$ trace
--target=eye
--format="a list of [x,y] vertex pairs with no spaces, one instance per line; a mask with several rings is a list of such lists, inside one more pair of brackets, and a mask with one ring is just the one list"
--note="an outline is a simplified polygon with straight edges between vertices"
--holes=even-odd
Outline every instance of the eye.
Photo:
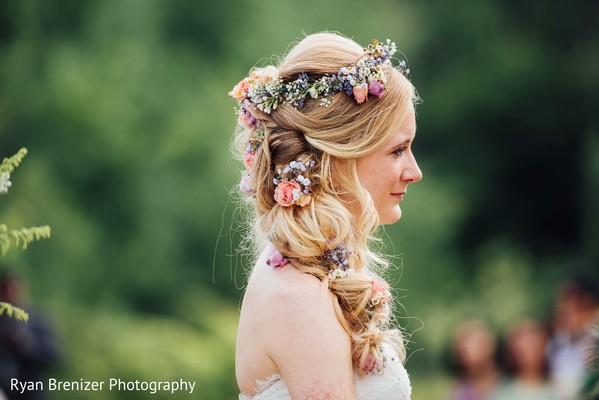
[[402,146],[397,149],[393,151],[393,155],[394,154],[398,156],[402,154],[407,148],[407,146]]

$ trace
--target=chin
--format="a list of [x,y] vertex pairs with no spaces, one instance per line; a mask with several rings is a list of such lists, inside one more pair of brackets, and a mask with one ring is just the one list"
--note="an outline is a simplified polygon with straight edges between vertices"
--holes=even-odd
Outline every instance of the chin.
[[380,222],[382,225],[386,225],[393,224],[399,221],[402,215],[402,211],[399,207],[395,208],[384,215],[380,216]]

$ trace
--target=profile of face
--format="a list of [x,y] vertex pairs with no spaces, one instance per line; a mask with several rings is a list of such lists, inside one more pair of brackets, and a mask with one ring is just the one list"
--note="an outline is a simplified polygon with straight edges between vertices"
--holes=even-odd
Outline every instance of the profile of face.
[[401,218],[402,212],[399,204],[407,192],[408,184],[421,181],[422,175],[411,148],[416,132],[415,107],[410,103],[406,117],[397,130],[380,149],[357,159],[357,171],[360,182],[372,197],[381,224],[391,224],[396,222]]

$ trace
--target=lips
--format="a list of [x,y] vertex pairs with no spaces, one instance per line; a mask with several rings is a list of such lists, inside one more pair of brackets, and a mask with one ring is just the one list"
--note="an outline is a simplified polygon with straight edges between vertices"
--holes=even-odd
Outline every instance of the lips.
[[399,199],[400,201],[403,200],[403,197],[406,192],[399,192],[395,193],[391,193],[391,195]]

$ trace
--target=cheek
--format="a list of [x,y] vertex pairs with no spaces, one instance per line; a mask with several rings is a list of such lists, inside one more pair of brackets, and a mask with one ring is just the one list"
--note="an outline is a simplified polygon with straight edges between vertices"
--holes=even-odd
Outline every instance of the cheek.
[[379,201],[383,194],[386,190],[385,187],[387,186],[381,176],[374,176],[368,183],[366,188],[372,197],[375,202]]
[[390,166],[387,170],[383,171],[379,171],[379,175],[377,181],[377,186],[379,190],[383,190],[387,192],[392,192],[396,185],[399,179],[399,175],[396,169]]
[[357,164],[358,173],[358,177],[362,185],[370,194],[375,202],[384,200],[394,189],[399,178],[400,169],[397,164],[390,162],[384,158],[379,157],[374,159],[363,160]]
[[364,188],[373,195],[372,191],[378,186],[377,182],[378,172],[371,164],[372,163],[367,163],[363,162],[358,164],[358,175],[359,181],[363,188]]

